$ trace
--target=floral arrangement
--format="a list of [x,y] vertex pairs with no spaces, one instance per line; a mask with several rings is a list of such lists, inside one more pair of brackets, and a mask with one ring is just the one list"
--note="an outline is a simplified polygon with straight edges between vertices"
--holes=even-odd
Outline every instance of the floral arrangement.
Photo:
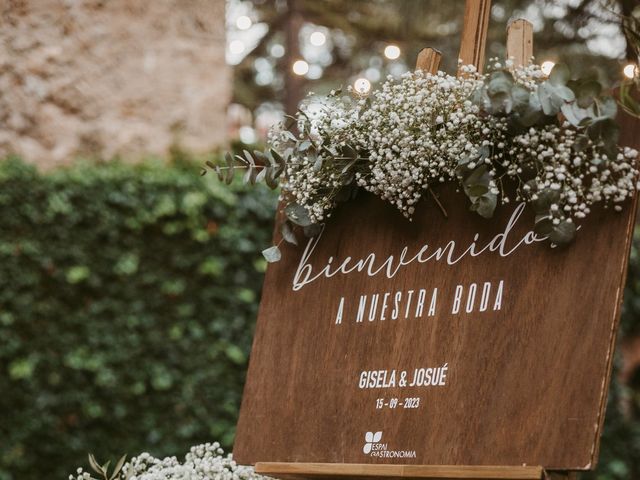
[[[255,474],[253,468],[248,466],[239,466],[233,460],[231,454],[225,455],[219,444],[215,442],[192,447],[181,464],[174,456],[161,459],[156,458],[145,452],[125,463],[126,457],[122,457],[116,464],[111,472],[109,472],[109,464],[100,465],[93,455],[89,455],[89,461],[92,469],[102,480],[272,480],[268,477]],[[69,475],[69,480],[96,480],[90,473],[79,467],[74,475]]]
[[[471,210],[486,218],[491,218],[498,204],[525,202],[535,210],[535,232],[549,239],[552,246],[567,244],[574,238],[577,220],[585,218],[594,204],[601,203],[621,211],[621,203],[632,196],[637,187],[636,150],[617,147],[616,100],[602,94],[603,86],[593,78],[572,80],[568,68],[558,63],[547,77],[538,65],[514,68],[511,63],[493,60],[489,73],[479,74],[470,66],[462,66],[463,75],[456,77],[443,73],[407,73],[397,80],[390,77],[371,96],[361,96],[349,89],[349,96],[333,90],[319,111],[313,112],[304,107],[285,124],[276,125],[269,133],[269,150],[234,156],[227,154],[225,166],[208,163],[221,180],[232,181],[236,167],[245,169],[244,181],[253,184],[264,180],[272,189],[280,185],[285,219],[281,224],[282,240],[297,244],[295,230],[302,230],[308,236],[316,235],[338,203],[353,197],[358,189],[364,189],[391,203],[410,219],[418,202],[426,195],[433,197],[447,215],[433,188],[439,184],[453,181],[467,197]],[[280,260],[280,252],[277,245],[263,251],[268,261]]]

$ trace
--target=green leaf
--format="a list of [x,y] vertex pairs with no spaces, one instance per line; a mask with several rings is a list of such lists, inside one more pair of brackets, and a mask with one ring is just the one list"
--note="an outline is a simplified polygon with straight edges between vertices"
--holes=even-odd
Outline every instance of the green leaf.
[[512,75],[508,72],[503,70],[498,71],[494,72],[490,75],[487,86],[487,94],[491,97],[500,94],[506,94],[510,95],[511,89],[514,83]]
[[549,76],[549,80],[552,84],[560,86],[561,85],[565,85],[570,79],[570,73],[569,69],[566,64],[558,63],[553,68]]
[[227,184],[231,184],[233,180],[234,174],[234,160],[232,155],[228,152],[226,152],[225,155],[226,167],[227,167],[225,179],[225,183]]
[[298,242],[295,234],[289,222],[287,221],[286,221],[282,223],[281,229],[281,233],[284,239],[287,243],[290,243],[297,246]]
[[491,177],[485,165],[480,165],[473,170],[463,181],[463,187],[465,192],[470,199],[474,201],[476,197],[483,195],[487,192],[491,181]]
[[88,460],[91,467],[96,473],[102,473],[101,467],[95,458],[93,454],[89,453],[88,456]]
[[497,195],[490,192],[488,192],[483,195],[477,198],[475,202],[471,206],[471,210],[476,212],[484,218],[490,218],[493,216],[495,209],[497,205]]
[[274,189],[278,187],[278,181],[277,176],[276,176],[278,171],[276,167],[268,167],[266,170],[265,178],[265,182],[269,188]]
[[520,85],[514,85],[511,91],[511,95],[513,103],[513,110],[520,111],[525,108],[529,105],[530,93],[528,90]]
[[551,233],[553,229],[552,217],[547,214],[543,215],[536,216],[536,219],[534,228],[534,232],[539,235],[544,237],[548,237]]
[[615,119],[617,115],[617,105],[615,99],[609,96],[600,99],[596,99],[596,104],[599,118]]
[[298,149],[300,152],[304,152],[310,148],[312,144],[311,141],[307,140],[305,140],[298,145]]
[[549,211],[552,204],[557,204],[560,198],[560,194],[557,190],[545,189],[537,193],[537,198],[532,202],[534,209],[536,213],[542,213],[547,214]]
[[323,224],[311,224],[311,225],[304,227],[303,226],[303,231],[306,237],[314,237],[318,235],[322,232],[323,228]]
[[578,152],[582,152],[588,148],[589,141],[589,137],[584,134],[582,134],[577,136],[573,146],[574,150]]
[[582,125],[582,122],[589,118],[593,115],[593,109],[581,108],[576,101],[571,103],[566,103],[561,106],[561,111],[565,117],[572,125],[577,127]]
[[549,236],[549,240],[554,244],[561,246],[570,243],[574,239],[576,231],[576,225],[572,222],[566,220],[562,220],[558,225],[554,225],[552,230]]
[[576,82],[572,87],[576,98],[576,102],[580,108],[587,108],[592,105],[594,101],[602,92],[602,85],[597,80],[591,79],[585,79],[587,80]]
[[558,113],[565,102],[572,101],[575,97],[572,90],[565,86],[552,83],[551,81],[545,81],[538,86],[538,96],[543,112],[547,115],[552,116]]
[[276,246],[272,246],[262,251],[262,254],[267,262],[272,263],[278,262],[281,258],[281,254],[280,249]]
[[118,461],[115,466],[111,476],[109,480],[114,480],[120,472],[125,462],[127,456],[125,453]]
[[295,224],[303,227],[311,225],[312,223],[307,211],[306,208],[296,203],[291,203],[285,207],[284,211],[286,216],[290,220]]

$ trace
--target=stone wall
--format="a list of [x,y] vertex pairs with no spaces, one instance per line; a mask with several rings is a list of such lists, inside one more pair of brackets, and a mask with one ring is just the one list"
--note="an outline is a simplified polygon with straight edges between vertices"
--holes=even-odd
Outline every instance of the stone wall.
[[120,153],[131,158],[146,154],[164,154],[173,142],[193,151],[204,151],[224,142],[226,134],[225,113],[231,94],[230,69],[225,65],[224,0],[0,0],[0,156],[16,153],[45,167],[69,161],[78,156],[87,155],[109,158]]

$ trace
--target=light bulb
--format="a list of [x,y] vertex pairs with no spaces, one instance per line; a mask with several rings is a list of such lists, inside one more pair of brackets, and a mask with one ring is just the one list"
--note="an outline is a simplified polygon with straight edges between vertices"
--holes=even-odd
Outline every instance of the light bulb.
[[309,70],[309,65],[306,61],[302,60],[298,60],[293,63],[292,68],[293,72],[297,75],[303,76],[307,74]]
[[399,47],[395,45],[387,45],[384,50],[384,54],[386,58],[393,60],[394,60],[400,57],[401,51]]
[[628,64],[624,67],[623,72],[626,77],[630,79],[633,79],[636,75],[637,71],[637,67],[638,68],[636,64],[632,63]]
[[240,30],[246,30],[250,29],[252,25],[252,21],[248,16],[244,15],[242,15],[236,19],[236,27]]
[[326,41],[326,37],[325,34],[319,31],[315,31],[310,35],[309,39],[310,43],[315,46],[320,46],[324,45]]

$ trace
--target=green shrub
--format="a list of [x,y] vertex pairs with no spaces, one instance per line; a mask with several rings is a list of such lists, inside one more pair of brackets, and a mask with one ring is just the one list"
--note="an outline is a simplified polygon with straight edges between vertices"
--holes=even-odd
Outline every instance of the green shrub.
[[160,456],[185,451],[192,445],[218,439],[226,447],[231,447],[265,265],[259,251],[270,243],[275,195],[262,187],[247,193],[241,186],[225,187],[211,177],[200,178],[198,165],[183,163],[166,166],[161,163],[81,165],[42,174],[14,158],[0,165],[0,479],[64,478],[85,461],[87,452],[94,451],[103,458],[148,451]]

